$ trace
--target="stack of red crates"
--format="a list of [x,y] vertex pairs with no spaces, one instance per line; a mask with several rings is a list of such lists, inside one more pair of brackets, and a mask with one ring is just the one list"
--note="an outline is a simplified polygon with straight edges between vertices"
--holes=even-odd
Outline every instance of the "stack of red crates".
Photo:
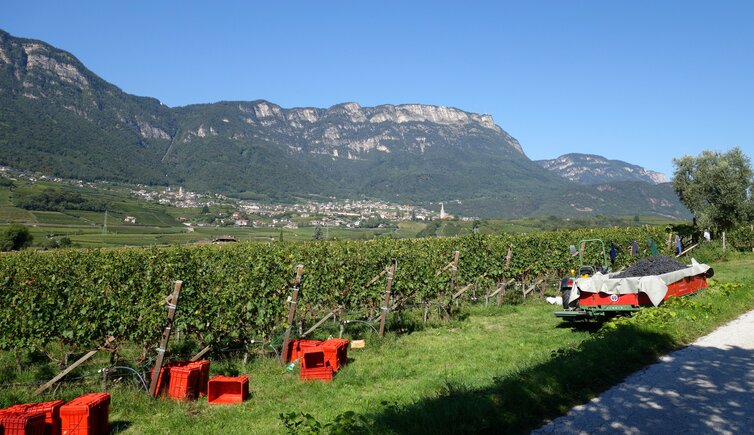
[[330,362],[330,364],[336,373],[342,366],[346,364],[347,360],[347,352],[349,340],[337,338],[333,338],[325,341],[320,345],[325,354],[325,359]]
[[[158,377],[157,384],[155,391],[155,397],[166,397],[170,378],[170,370],[171,364],[169,363],[162,366]],[[150,379],[154,372],[154,368],[151,369],[150,375]]]
[[323,342],[314,340],[295,340],[290,343],[287,352],[288,361],[293,361],[297,359],[301,360],[300,378],[304,380],[318,379],[327,380],[331,380],[334,372],[337,372],[347,361],[347,357],[348,339],[331,338]]
[[301,340],[293,340],[289,343],[288,348],[286,354],[286,361],[294,361],[301,358],[303,355],[303,350],[307,348],[319,346],[323,342],[316,340],[309,340],[303,339]]
[[177,400],[195,400],[198,396],[199,389],[200,367],[188,365],[170,367],[170,377],[168,391],[168,397]]
[[75,399],[60,407],[60,411],[61,429],[62,435],[88,435],[105,434],[109,433],[109,405],[111,399],[109,393],[89,393]]
[[198,361],[189,363],[189,365],[194,367],[198,367],[200,372],[197,382],[198,382],[197,390],[199,397],[203,397],[207,396],[208,390],[210,363],[208,360],[202,360]]
[[[26,404],[16,405],[0,411],[0,432],[8,435],[12,433],[23,433],[21,434],[36,433],[38,423],[37,415],[42,414],[42,432],[39,434],[50,435],[60,435],[60,430],[61,424],[59,411],[64,402],[60,400],[33,404]],[[25,424],[23,415],[31,416]],[[12,415],[16,414],[15,416],[6,418],[4,415]],[[24,425],[28,428],[23,429]]]
[[170,362],[162,367],[157,384],[156,395],[164,397],[167,396],[173,399],[180,400],[194,400],[198,397],[206,396],[208,387],[210,363],[207,359],[194,362],[184,361]]

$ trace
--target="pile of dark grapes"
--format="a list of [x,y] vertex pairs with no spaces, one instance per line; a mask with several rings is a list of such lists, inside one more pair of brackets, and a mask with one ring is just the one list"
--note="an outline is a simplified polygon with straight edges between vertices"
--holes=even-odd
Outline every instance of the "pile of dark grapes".
[[656,256],[652,256],[638,261],[627,269],[612,277],[613,278],[644,277],[642,276],[659,275],[675,271],[686,268],[687,266],[670,257],[661,254]]

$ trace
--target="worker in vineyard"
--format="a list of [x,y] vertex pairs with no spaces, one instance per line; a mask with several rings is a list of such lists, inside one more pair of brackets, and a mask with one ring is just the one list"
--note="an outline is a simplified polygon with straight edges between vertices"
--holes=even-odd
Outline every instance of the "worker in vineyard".
[[616,246],[612,241],[610,244],[609,256],[611,264],[611,266],[614,266],[614,264],[618,255],[623,250],[618,246]]

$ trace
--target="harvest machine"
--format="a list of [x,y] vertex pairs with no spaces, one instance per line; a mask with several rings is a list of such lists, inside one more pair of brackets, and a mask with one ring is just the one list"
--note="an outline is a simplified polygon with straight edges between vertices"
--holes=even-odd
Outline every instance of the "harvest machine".
[[[622,314],[629,314],[645,307],[657,306],[669,298],[688,295],[707,287],[706,279],[713,276],[714,272],[710,266],[696,262],[693,258],[687,267],[665,273],[625,277],[619,273],[611,273],[607,263],[604,242],[598,239],[581,241],[579,274],[573,273],[561,281],[561,291],[564,310],[556,312],[555,316],[568,320],[598,318],[606,318]],[[601,244],[603,267],[584,265],[584,247],[591,243]]]

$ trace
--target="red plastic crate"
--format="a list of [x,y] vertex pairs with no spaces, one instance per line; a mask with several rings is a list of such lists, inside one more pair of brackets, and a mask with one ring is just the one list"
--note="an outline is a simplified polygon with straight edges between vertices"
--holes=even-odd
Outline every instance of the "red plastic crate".
[[324,350],[320,347],[308,348],[304,349],[301,359],[300,379],[305,380],[319,379],[328,381],[332,380],[333,370],[330,362],[326,359]]
[[325,367],[325,368],[301,370],[300,375],[300,380],[316,380],[331,381],[333,377],[333,371],[331,367]]
[[28,411],[43,411],[45,414],[45,435],[60,435],[61,433],[60,409],[65,402],[62,400],[57,400],[55,401],[44,402],[31,405]]
[[[206,360],[195,361],[197,362],[183,361],[173,361],[166,364],[161,368],[161,373],[157,383],[156,396],[169,397],[180,400],[193,400],[207,395],[207,386],[209,379],[210,361]],[[188,375],[185,371],[189,369],[194,369],[198,370],[198,375]],[[174,385],[173,376],[173,372],[177,378]],[[190,386],[185,382],[191,382]],[[187,376],[191,376],[190,380]],[[150,372],[153,373],[154,369]]]
[[14,405],[10,407],[2,409],[0,409],[0,415],[4,414],[5,413],[15,413],[22,412],[27,408],[25,407],[30,406],[27,404],[22,404],[18,405]]
[[206,360],[199,360],[201,361],[192,362],[187,365],[193,367],[198,367],[200,370],[200,374],[197,379],[197,383],[196,388],[199,397],[203,397],[207,396],[208,391],[208,387],[210,366],[210,361]]
[[209,380],[208,385],[208,393],[207,397],[208,403],[216,404],[227,403],[239,403],[248,399],[249,395],[249,380],[248,376],[229,377],[218,375]]
[[7,435],[45,435],[45,415],[44,411],[31,412],[4,410],[6,412],[0,413],[0,433]]
[[109,433],[109,406],[111,398],[109,393],[90,393],[78,397],[60,407],[61,431],[62,435],[96,435]]
[[44,433],[46,435],[60,435],[60,429],[61,425],[59,412],[60,408],[65,402],[61,400],[32,404],[27,404],[15,405],[9,408],[0,411],[0,415],[5,412],[30,413],[37,413],[42,412],[45,414]]
[[331,338],[322,343],[321,347],[325,354],[325,358],[330,364],[334,372],[338,372],[341,367],[347,363],[347,351],[349,342],[347,339]]
[[170,367],[170,379],[168,391],[168,397],[177,400],[195,400],[198,396],[198,383],[201,373],[201,368],[198,366],[184,365],[186,366],[177,366]]
[[286,362],[294,361],[301,358],[303,354],[303,350],[306,348],[315,347],[321,345],[322,342],[317,340],[308,340],[305,339],[301,340],[294,340],[289,342],[288,349],[286,353]]
[[[180,366],[183,364],[180,362],[171,362],[162,366],[160,370],[160,374],[157,381],[157,385],[155,391],[155,397],[163,397],[163,398],[167,396],[170,380],[170,369],[174,366]],[[154,373],[154,366],[150,372],[150,383],[151,381],[151,377]]]

